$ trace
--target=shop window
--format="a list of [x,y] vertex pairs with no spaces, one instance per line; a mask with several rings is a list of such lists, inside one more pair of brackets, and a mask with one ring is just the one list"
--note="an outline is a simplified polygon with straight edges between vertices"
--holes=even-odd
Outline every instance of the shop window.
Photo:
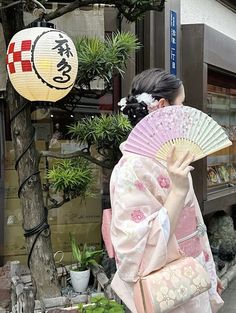
[[207,103],[207,113],[219,123],[225,130],[233,144],[232,146],[217,152],[207,158],[208,172],[208,191],[212,192],[235,186],[236,184],[236,84],[235,80],[223,74],[209,71]]

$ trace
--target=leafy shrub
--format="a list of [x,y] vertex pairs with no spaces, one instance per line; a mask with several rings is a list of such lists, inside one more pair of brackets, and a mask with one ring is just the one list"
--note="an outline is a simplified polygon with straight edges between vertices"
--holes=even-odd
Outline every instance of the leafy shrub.
[[74,159],[64,159],[56,163],[53,168],[48,171],[47,176],[53,188],[57,191],[63,191],[66,196],[73,198],[79,196],[84,198],[89,195],[93,195],[89,191],[92,186],[94,182],[93,173],[91,163],[83,158],[76,158]]
[[79,247],[74,237],[70,234],[70,240],[71,244],[72,254],[73,261],[76,261],[76,267],[73,267],[72,270],[76,270],[81,271],[87,270],[91,265],[96,265],[97,263],[95,259],[95,257],[101,255],[103,252],[103,250],[94,250],[94,248],[89,246],[85,243],[82,250]]
[[94,297],[91,302],[93,303],[85,307],[84,308],[82,304],[79,305],[78,309],[79,313],[92,313],[90,312],[97,313],[125,313],[125,311],[122,305],[118,304],[116,301],[107,299],[108,298],[102,297]]
[[102,79],[109,85],[111,84],[111,80],[114,73],[123,74],[125,69],[127,60],[130,58],[131,53],[140,47],[137,39],[134,34],[127,32],[118,32],[113,34],[111,38],[106,38],[105,41],[98,38],[93,38],[83,37],[77,40],[75,44],[76,46],[78,57],[78,70],[77,85],[82,88],[86,88],[90,89],[90,82],[98,78]]

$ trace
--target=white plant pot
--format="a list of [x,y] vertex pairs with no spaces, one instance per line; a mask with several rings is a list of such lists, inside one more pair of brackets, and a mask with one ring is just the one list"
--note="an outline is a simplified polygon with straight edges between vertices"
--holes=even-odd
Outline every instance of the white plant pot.
[[71,281],[73,288],[76,292],[82,292],[86,291],[86,290],[88,286],[90,275],[90,269],[83,271],[78,271],[70,270]]

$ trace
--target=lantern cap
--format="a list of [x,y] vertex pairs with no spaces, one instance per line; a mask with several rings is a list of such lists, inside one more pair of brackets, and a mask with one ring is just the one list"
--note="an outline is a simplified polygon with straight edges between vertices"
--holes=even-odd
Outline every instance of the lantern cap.
[[29,25],[30,29],[32,27],[45,27],[49,28],[56,29],[56,28],[55,24],[49,22],[43,21],[35,21],[30,24]]

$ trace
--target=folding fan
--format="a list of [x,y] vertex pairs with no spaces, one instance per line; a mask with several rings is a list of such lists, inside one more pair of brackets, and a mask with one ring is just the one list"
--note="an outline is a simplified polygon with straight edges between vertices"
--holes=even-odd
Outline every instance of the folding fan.
[[195,156],[195,160],[198,160],[206,156],[231,145],[232,144],[223,128],[219,124],[206,114],[201,111],[191,107],[176,105],[159,109],[149,114],[138,123],[131,132],[125,144],[124,150],[130,152],[156,159],[166,160],[174,144],[175,148],[175,158],[179,159],[187,150]]

